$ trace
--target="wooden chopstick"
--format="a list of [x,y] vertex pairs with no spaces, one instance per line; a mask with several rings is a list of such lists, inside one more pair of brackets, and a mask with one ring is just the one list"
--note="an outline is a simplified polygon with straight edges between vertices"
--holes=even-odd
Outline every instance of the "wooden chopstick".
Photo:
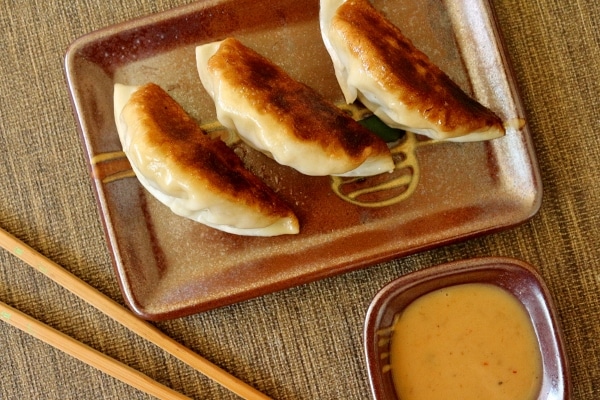
[[217,383],[241,397],[248,400],[258,399],[269,400],[269,397],[215,365],[163,333],[151,324],[139,318],[116,302],[85,282],[1,228],[0,229],[0,246],[13,254],[32,267],[37,270],[99,310],[143,338],[151,342],[198,371]]
[[11,325],[36,338],[41,340],[50,345],[133,387],[157,398],[166,400],[175,399],[191,399],[153,380],[144,374],[84,344],[4,303],[0,301],[0,318]]

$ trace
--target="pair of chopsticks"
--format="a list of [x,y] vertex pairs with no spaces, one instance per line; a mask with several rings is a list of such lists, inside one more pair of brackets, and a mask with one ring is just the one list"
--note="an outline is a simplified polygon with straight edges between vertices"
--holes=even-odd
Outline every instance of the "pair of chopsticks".
[[[0,227],[0,246],[99,310],[143,338],[151,342],[227,389],[245,399],[270,399],[267,396],[200,356],[163,333],[151,324],[140,319],[116,302],[4,230]],[[0,301],[0,319],[62,351],[119,380],[160,399],[187,399],[189,398],[157,382],[140,372],[52,328],[37,320],[5,304]]]

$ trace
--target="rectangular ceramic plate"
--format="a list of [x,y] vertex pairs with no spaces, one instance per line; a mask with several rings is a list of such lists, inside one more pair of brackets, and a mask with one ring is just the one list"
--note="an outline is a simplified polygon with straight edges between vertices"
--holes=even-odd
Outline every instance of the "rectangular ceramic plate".
[[122,154],[114,122],[112,94],[115,82],[137,85],[152,81],[164,88],[202,125],[216,121],[214,105],[204,90],[196,71],[194,50],[197,45],[234,36],[284,68],[292,76],[309,85],[337,104],[343,99],[319,33],[318,1],[217,0],[200,2],[100,30],[78,39],[68,50],[65,62],[66,74],[116,272],[126,303],[141,317],[154,320],[174,318],[214,308],[460,240],[511,227],[533,217],[541,202],[540,180],[527,127],[520,126],[524,116],[489,3],[483,0],[375,0],[374,5],[388,16],[412,41],[468,92],[511,124],[505,138],[479,143],[436,143],[408,134],[393,148],[398,167],[394,173],[355,182],[340,181],[327,177],[307,177],[279,165],[240,144],[235,145],[244,162],[294,208],[302,225],[300,235],[269,238],[242,237],[223,233],[175,215],[141,188]]

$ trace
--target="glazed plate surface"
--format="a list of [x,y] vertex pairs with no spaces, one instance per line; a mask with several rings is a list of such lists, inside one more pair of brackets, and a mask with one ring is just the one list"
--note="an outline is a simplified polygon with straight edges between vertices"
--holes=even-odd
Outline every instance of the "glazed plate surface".
[[374,2],[415,44],[469,93],[511,124],[505,137],[487,142],[471,143],[442,143],[426,140],[408,132],[393,148],[397,168],[393,173],[358,181],[304,176],[265,157],[235,141],[231,143],[245,163],[295,209],[301,224],[300,235],[269,238],[241,237],[217,231],[175,215],[146,192],[138,182],[120,148],[113,115],[113,84],[139,85],[152,81],[167,90],[201,126],[218,131],[214,105],[197,76],[194,48],[198,45],[234,36],[285,69],[293,77],[307,84],[340,106],[343,98],[319,32],[318,1],[217,0],[200,2],[99,30],[76,40],[66,52],[65,69],[71,97],[117,277],[127,304],[142,318],[157,320],[174,318],[230,304],[446,244],[512,227],[534,216],[542,201],[539,174],[525,118],[493,14],[487,1],[391,0]]

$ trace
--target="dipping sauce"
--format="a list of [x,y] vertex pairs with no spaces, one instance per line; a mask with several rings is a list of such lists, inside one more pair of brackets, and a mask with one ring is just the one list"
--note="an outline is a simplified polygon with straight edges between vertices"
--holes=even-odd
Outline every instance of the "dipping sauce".
[[398,398],[402,400],[496,399],[519,400],[536,399],[541,388],[542,372],[542,360],[539,346],[532,323],[523,305],[510,293],[494,285],[474,283],[451,286],[429,293],[410,303],[394,324],[390,347],[391,373]]

